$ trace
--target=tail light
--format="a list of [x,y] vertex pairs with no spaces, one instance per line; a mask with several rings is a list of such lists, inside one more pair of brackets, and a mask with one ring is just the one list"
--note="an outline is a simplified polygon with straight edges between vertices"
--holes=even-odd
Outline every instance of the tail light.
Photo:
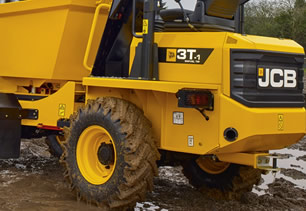
[[206,110],[213,110],[213,106],[214,102],[213,94],[211,92],[204,90],[206,91],[196,90],[179,90],[181,91],[177,92],[178,103],[178,107],[193,108],[202,108]]

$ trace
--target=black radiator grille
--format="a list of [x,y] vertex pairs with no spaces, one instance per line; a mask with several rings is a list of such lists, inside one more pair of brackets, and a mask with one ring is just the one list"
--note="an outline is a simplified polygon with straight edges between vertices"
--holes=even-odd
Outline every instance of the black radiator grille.
[[[240,49],[231,49],[231,98],[249,107],[304,107],[303,84],[303,78],[304,72],[303,70],[304,54],[294,54],[278,52],[263,51]],[[267,76],[263,76],[262,80],[269,81],[269,85],[265,87],[260,87],[258,81],[260,68],[264,72],[272,70],[276,70],[284,72],[288,70],[292,72],[295,71],[296,77],[295,79],[296,85],[295,87],[286,87],[286,85],[279,87],[274,87],[274,81],[278,83],[285,80],[281,74],[273,74],[273,76],[268,76],[274,80],[270,84],[270,80],[267,80]],[[292,84],[294,80],[287,80]],[[293,77],[291,73],[290,77]]]

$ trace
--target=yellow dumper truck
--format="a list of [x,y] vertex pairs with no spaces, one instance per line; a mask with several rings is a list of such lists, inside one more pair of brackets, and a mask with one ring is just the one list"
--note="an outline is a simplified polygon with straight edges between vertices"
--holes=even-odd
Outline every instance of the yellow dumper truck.
[[178,0],[179,9],[165,9],[161,0],[24,0],[0,4],[0,159],[19,158],[20,138],[26,136],[48,136],[54,149],[61,145],[61,161],[66,169],[65,176],[79,199],[94,203],[107,209],[125,209],[144,199],[147,192],[153,189],[153,178],[157,173],[157,165],[180,163],[183,167],[183,172],[194,187],[202,189],[206,193],[224,198],[239,198],[241,194],[252,189],[253,185],[258,183],[262,171],[277,170],[277,158],[269,154],[269,150],[284,148],[299,141],[305,134],[305,114],[303,90],[303,75],[304,49],[292,40],[247,35],[243,33],[243,8],[247,0],[197,0],[194,10],[186,10]]

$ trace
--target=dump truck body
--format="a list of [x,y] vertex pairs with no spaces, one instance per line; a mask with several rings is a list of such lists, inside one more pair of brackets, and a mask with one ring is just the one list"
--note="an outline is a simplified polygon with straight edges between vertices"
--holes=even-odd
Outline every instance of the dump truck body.
[[[84,71],[83,62],[84,54],[87,44],[95,7],[95,1],[75,1],[65,0],[63,1],[24,1],[1,4],[0,7],[1,20],[0,25],[4,29],[1,35],[1,46],[5,49],[0,55],[3,61],[1,68],[1,76],[5,77],[14,78],[49,80],[68,80],[81,81],[83,77],[87,76],[88,72]],[[93,51],[96,50],[107,19],[108,11],[101,11],[99,24],[102,26],[97,31],[97,36],[93,43]],[[95,56],[93,53],[90,58],[92,64]],[[72,68],[75,71],[71,72]]]
[[[299,141],[305,134],[305,114],[303,90],[303,48],[292,40],[246,35],[234,32],[235,24],[226,18],[244,1],[236,1],[229,12],[216,18],[203,16],[201,20],[216,21],[219,25],[194,24],[195,33],[187,23],[165,22],[165,29],[157,31],[150,25],[153,12],[144,8],[142,35],[134,30],[136,4],[132,6],[132,1],[59,0],[34,0],[0,4],[0,27],[6,29],[1,33],[0,46],[0,99],[15,99],[0,104],[0,124],[5,125],[8,119],[12,120],[18,134],[22,127],[32,127],[49,132],[65,139],[62,144],[65,150],[62,159],[68,170],[66,175],[82,197],[88,200],[93,197],[95,202],[108,208],[129,206],[138,200],[135,190],[122,188],[138,183],[141,190],[151,186],[153,175],[156,170],[155,163],[161,153],[161,161],[169,159],[180,161],[191,184],[197,187],[218,185],[221,191],[227,190],[220,179],[228,177],[230,183],[245,170],[238,165],[247,165],[255,168],[276,170],[275,157],[270,157],[267,151],[286,147]],[[20,142],[20,136],[15,134],[4,138],[7,126],[0,130],[1,145],[13,153],[0,151],[0,158],[17,157],[16,147]],[[220,1],[199,1],[197,5],[211,17],[220,10]],[[259,180],[260,172],[256,171],[248,181],[243,189],[248,189]],[[108,197],[113,188],[116,200],[111,199],[107,202],[98,197]],[[195,175],[210,178],[213,184],[201,179],[195,180]],[[190,21],[195,20],[198,14],[196,9]],[[88,190],[92,190],[95,196],[88,197]],[[129,180],[131,174],[138,175]],[[144,5],[153,3],[146,0]],[[206,3],[208,10],[203,10]],[[146,176],[140,172],[148,172]],[[96,187],[101,187],[100,193]]]

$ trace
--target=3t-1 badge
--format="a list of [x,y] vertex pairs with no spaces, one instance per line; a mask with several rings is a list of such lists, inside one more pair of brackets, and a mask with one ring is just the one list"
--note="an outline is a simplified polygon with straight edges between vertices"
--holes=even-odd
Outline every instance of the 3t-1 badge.
[[213,51],[215,49],[197,48],[159,48],[159,62],[173,63],[198,64],[204,64],[205,62],[209,57]]

